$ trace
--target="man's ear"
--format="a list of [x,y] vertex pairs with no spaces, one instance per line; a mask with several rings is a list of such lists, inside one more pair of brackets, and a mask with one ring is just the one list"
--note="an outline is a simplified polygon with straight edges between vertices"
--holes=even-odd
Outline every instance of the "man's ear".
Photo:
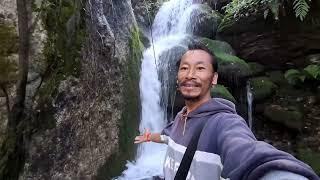
[[219,73],[215,72],[212,80],[212,85],[216,85],[218,80],[218,74]]

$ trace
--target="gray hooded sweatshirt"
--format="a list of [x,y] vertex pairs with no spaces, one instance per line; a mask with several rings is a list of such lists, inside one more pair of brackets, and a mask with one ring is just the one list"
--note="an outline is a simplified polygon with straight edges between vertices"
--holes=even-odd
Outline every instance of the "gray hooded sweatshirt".
[[217,98],[213,98],[188,114],[186,118],[182,117],[183,110],[177,114],[175,120],[168,125],[162,132],[162,134],[168,136],[168,148],[164,163],[164,173],[166,180],[174,179],[184,153],[187,147],[195,129],[201,121],[207,121],[199,138],[198,146],[188,173],[187,180],[218,180],[221,176],[233,180],[257,180],[269,172],[275,170],[281,170],[299,174],[312,180],[319,180],[319,178],[308,165],[296,159],[291,155],[285,152],[277,150],[272,146],[261,141],[257,141],[253,134],[246,124],[243,118],[237,115],[234,104],[228,100]]

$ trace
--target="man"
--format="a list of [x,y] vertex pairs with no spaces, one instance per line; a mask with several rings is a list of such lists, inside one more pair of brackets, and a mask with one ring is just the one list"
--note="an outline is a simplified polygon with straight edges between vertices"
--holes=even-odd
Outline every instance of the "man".
[[135,143],[147,142],[149,141],[168,144],[164,165],[164,175],[166,180],[174,179],[184,153],[196,129],[200,123],[206,123],[201,133],[196,151],[191,164],[187,178],[189,180],[218,180],[220,177],[233,179],[268,180],[282,180],[286,179],[295,180],[305,180],[307,179],[318,180],[319,178],[309,166],[299,161],[289,154],[278,150],[266,143],[257,141],[245,122],[236,112],[234,104],[230,101],[218,98],[211,98],[210,93],[211,87],[217,84],[218,75],[217,72],[218,67],[215,55],[203,45],[197,44],[189,47],[178,63],[178,76],[177,78],[178,88],[184,98],[186,106],[177,115],[174,121],[169,124],[161,133],[151,133],[148,131],[143,135],[135,137]]

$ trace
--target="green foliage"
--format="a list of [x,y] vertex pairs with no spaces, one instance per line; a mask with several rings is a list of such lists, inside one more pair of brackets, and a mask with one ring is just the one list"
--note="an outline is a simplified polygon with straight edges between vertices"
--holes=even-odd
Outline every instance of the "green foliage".
[[308,13],[310,8],[310,7],[307,2],[306,0],[294,0],[293,5],[293,9],[295,10],[295,14],[297,18],[299,18],[302,22]]
[[308,66],[304,68],[304,69],[300,71],[296,69],[291,69],[286,71],[285,76],[285,77],[289,83],[293,85],[297,85],[302,83],[307,79],[314,81],[316,80],[320,80],[320,66],[318,65],[308,65]]
[[[220,28],[219,26],[220,31],[225,28],[233,24],[234,22],[243,17],[246,17],[250,15],[256,15],[261,12],[263,12],[264,18],[268,18],[267,17],[270,11],[272,13],[275,20],[279,20],[280,7],[284,6],[285,1],[275,0],[232,0],[231,2],[224,7],[223,8],[225,11],[225,16],[222,22]],[[310,9],[310,5],[308,4],[312,1],[310,0],[294,0],[293,3],[293,9],[295,12],[296,17],[303,21],[307,15]]]
[[320,66],[318,65],[308,65],[305,69],[304,67],[303,73],[307,75],[306,76],[312,79],[320,80]]
[[295,69],[291,69],[287,71],[286,70],[284,77],[285,75],[285,79],[288,79],[286,80],[290,83],[288,84],[296,85],[296,84],[304,82],[305,78],[305,75],[304,75],[299,71]]

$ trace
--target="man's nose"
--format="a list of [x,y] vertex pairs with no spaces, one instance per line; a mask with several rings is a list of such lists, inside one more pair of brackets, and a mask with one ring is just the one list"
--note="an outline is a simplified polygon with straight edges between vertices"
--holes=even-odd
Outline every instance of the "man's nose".
[[190,79],[194,78],[195,74],[195,72],[194,68],[190,68],[190,70],[188,72],[186,77],[189,79]]

